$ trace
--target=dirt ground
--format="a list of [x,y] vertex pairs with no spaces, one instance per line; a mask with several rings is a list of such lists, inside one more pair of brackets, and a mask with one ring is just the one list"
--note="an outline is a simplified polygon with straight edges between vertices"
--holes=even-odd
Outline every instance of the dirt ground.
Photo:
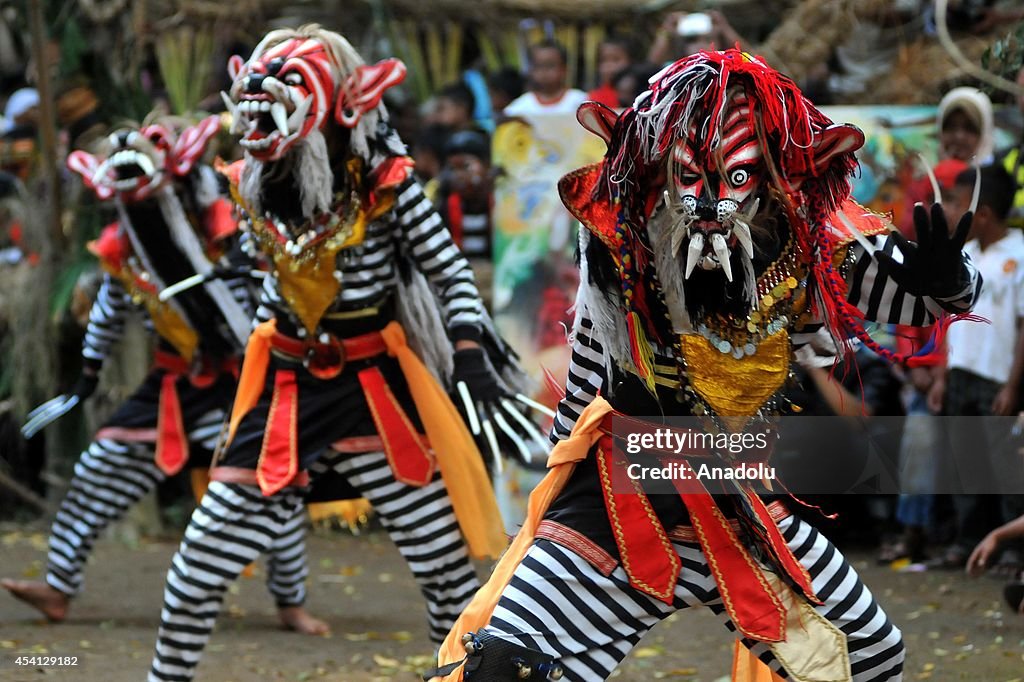
[[[382,531],[355,536],[340,533],[311,537],[310,609],[333,624],[333,633],[325,637],[302,636],[280,630],[258,568],[254,577],[241,579],[227,597],[225,609],[198,673],[199,682],[246,682],[257,680],[356,682],[413,681],[430,660],[432,648],[425,636],[422,600],[398,554]],[[163,578],[175,544],[171,542],[141,542],[133,545],[106,539],[99,543],[87,574],[86,592],[75,601],[67,623],[52,626],[6,594],[0,594],[0,680],[139,681],[145,678],[157,625]],[[1001,583],[991,579],[969,580],[959,573],[900,573],[871,563],[867,554],[853,552],[849,555],[893,619],[903,629],[909,652],[905,680],[1024,682],[1024,619],[1008,613],[1001,602]],[[731,639],[713,615],[696,611],[676,615],[647,635],[614,677],[622,681],[668,680],[726,682],[731,658]],[[30,530],[0,527],[0,576],[40,576],[46,541],[41,527]],[[19,654],[78,656],[77,668],[18,669],[12,661]]]

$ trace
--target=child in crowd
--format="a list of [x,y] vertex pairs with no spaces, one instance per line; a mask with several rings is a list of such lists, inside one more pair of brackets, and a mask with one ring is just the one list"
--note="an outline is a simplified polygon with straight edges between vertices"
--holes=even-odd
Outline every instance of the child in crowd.
[[505,67],[490,75],[487,80],[492,110],[496,115],[500,114],[511,102],[521,96],[524,91],[524,80],[519,71],[511,67]]
[[588,99],[598,102],[616,110],[622,106],[615,83],[616,78],[633,64],[633,52],[630,41],[626,37],[612,34],[600,43],[598,50],[598,62],[597,66],[599,81],[599,86],[587,94]]
[[568,87],[568,63],[566,49],[554,40],[545,40],[532,46],[529,51],[529,90],[511,102],[504,110],[504,114],[509,117],[528,117],[538,114],[575,114],[579,106],[588,99],[586,93],[580,90]]
[[[977,576],[989,566],[991,558],[997,553],[1000,545],[1011,539],[1018,539],[1024,536],[1024,516],[1021,516],[989,532],[986,536],[974,549],[967,562],[967,569],[969,574]],[[1024,615],[1024,576],[1018,573],[1013,581],[1004,586],[1004,596],[1007,602],[1014,611]]]
[[475,101],[472,91],[464,83],[455,83],[444,88],[437,94],[434,113],[432,119],[434,123],[452,132],[471,129],[476,127],[473,116]]
[[[977,419],[981,417],[1005,417],[1017,414],[1020,407],[1020,387],[1024,369],[1024,335],[1020,334],[1024,315],[1024,237],[1019,230],[1009,230],[1006,222],[1016,188],[1012,177],[999,165],[981,167],[980,196],[965,251],[982,274],[984,284],[974,312],[987,323],[965,321],[951,326],[947,334],[948,352],[947,372],[930,388],[929,405],[942,405],[942,413],[948,417],[951,466],[947,473],[964,494],[954,495],[957,524],[957,542],[946,552],[945,563],[947,567],[964,566],[969,552],[993,526],[1021,515],[1022,463],[1010,441],[1010,428],[1004,419]],[[950,201],[945,203],[948,215],[960,215],[970,205],[977,172],[971,168],[957,176]],[[1009,572],[1020,568],[1020,554],[1010,547],[1002,555],[1001,566]],[[990,509],[991,503],[998,499],[998,509]]]

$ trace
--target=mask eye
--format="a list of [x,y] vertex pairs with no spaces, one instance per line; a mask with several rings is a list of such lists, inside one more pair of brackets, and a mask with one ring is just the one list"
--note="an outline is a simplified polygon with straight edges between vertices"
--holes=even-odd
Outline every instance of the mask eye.
[[291,85],[301,85],[303,82],[302,76],[298,73],[293,71],[285,75],[283,80],[286,84]]
[[701,177],[699,174],[684,172],[677,175],[677,182],[682,186],[691,186],[700,181]]
[[739,187],[745,184],[750,179],[750,173],[745,169],[740,168],[734,170],[729,173],[729,181],[732,186]]

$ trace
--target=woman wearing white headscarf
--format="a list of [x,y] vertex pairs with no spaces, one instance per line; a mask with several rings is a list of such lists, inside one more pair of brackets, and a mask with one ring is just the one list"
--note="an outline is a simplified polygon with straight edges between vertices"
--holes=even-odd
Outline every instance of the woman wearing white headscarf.
[[967,162],[976,161],[980,166],[993,161],[994,145],[993,129],[994,124],[992,103],[987,95],[974,87],[957,87],[947,93],[942,99],[939,105],[937,118],[939,126],[940,157],[943,159],[952,158]]

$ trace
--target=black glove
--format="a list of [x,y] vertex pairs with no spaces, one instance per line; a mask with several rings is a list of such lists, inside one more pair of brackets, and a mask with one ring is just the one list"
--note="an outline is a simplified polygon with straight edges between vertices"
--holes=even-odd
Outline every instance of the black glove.
[[95,392],[98,382],[98,377],[93,368],[87,365],[85,369],[70,392],[58,396],[44,403],[33,410],[28,414],[27,419],[21,430],[23,435],[26,440],[33,438],[38,432],[64,415],[89,397]]
[[85,400],[95,393],[99,380],[96,374],[88,372],[83,372],[77,380],[69,394],[78,396],[81,402]]
[[454,365],[452,379],[453,386],[463,381],[475,400],[480,400],[486,397],[496,400],[504,393],[500,379],[482,348],[476,347],[462,349],[455,352],[453,360]]
[[536,425],[532,423],[514,403],[520,399],[506,388],[494,368],[483,348],[471,348],[455,351],[452,381],[453,399],[468,425],[482,452],[490,454],[493,470],[499,473],[503,467],[501,453],[509,453],[529,465],[533,459],[532,450],[539,449],[531,443],[539,444],[544,451],[546,444]]
[[882,273],[887,275],[911,295],[944,298],[955,296],[967,286],[966,272],[963,262],[962,250],[971,226],[973,216],[971,212],[965,213],[959,220],[955,233],[951,236],[941,203],[934,203],[929,213],[920,203],[914,206],[914,221],[917,234],[917,243],[911,242],[896,230],[889,235],[903,255],[903,263],[898,263],[889,255],[881,251],[874,253]]

